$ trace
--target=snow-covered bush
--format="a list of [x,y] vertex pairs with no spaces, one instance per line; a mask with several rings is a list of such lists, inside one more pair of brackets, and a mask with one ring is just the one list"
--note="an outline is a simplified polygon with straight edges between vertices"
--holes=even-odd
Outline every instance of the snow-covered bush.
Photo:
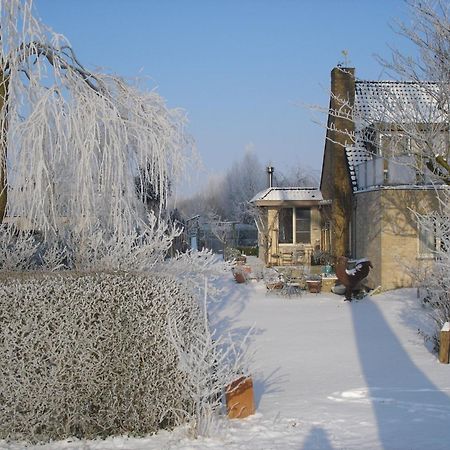
[[2,375],[0,381],[0,438],[32,440],[61,439],[69,436],[90,437],[129,433],[138,434],[153,432],[162,427],[169,427],[184,421],[192,415],[192,399],[186,389],[186,373],[180,369],[179,350],[169,333],[168,323],[177,329],[184,346],[189,347],[200,336],[205,336],[204,316],[195,298],[178,282],[169,277],[118,273],[95,273],[85,274],[69,272],[54,274],[2,274],[0,297],[0,365]]
[[420,281],[420,287],[430,308],[430,314],[436,325],[436,337],[444,323],[450,320],[450,190],[445,190],[440,192],[439,203],[440,206],[438,210],[428,215],[418,216],[418,220],[422,229],[427,231],[434,239],[433,261],[430,267]]
[[19,230],[14,226],[0,225],[0,271],[29,270],[52,270],[66,269],[87,271],[112,270],[137,271],[149,270],[159,263],[163,261],[174,240],[182,231],[157,218],[154,214],[150,213],[147,225],[142,232],[136,231],[124,234],[111,234],[100,229],[92,230],[92,234],[81,236],[69,230],[58,235],[58,239],[47,239],[40,233]]
[[[0,0],[0,224],[0,369],[0,438],[35,440],[58,439],[72,435],[90,437],[126,433],[148,433],[163,427],[194,420],[208,408],[210,418],[219,402],[193,393],[194,380],[208,384],[216,394],[235,374],[242,353],[235,352],[235,358],[220,358],[222,349],[207,328],[207,312],[201,301],[206,294],[205,277],[210,275],[211,254],[181,255],[168,262],[164,261],[175,237],[181,233],[167,221],[166,200],[188,165],[196,161],[192,140],[185,130],[186,118],[182,110],[168,108],[163,98],[117,76],[89,70],[81,65],[65,37],[48,29],[33,16],[32,0]],[[186,365],[186,354],[195,365]]]
[[242,375],[249,375],[252,358],[249,349],[247,337],[233,336],[231,329],[224,334],[217,332],[216,327],[220,327],[220,323],[210,319],[209,312],[219,308],[223,297],[227,295],[226,288],[221,288],[218,281],[230,273],[230,265],[222,261],[220,257],[205,250],[200,252],[189,252],[180,254],[164,263],[164,271],[177,277],[200,301],[204,332],[192,339],[179,328],[180,321],[172,317],[169,322],[170,339],[178,355],[179,368],[185,375],[184,381],[185,391],[193,408],[188,419],[192,436],[208,436],[214,433],[217,422],[218,413],[223,412],[223,394],[228,385]]
[[248,357],[245,340],[234,339],[229,335],[221,336],[209,328],[207,300],[217,301],[223,291],[207,284],[224,273],[226,266],[208,252],[184,254],[155,266],[152,274],[121,272],[30,271],[26,272],[1,272],[0,277],[0,371],[0,438],[31,440],[61,439],[70,436],[89,437],[115,435],[127,433],[142,434],[183,423],[188,424],[193,435],[207,435],[222,407],[222,395],[227,385],[241,374],[248,374]]

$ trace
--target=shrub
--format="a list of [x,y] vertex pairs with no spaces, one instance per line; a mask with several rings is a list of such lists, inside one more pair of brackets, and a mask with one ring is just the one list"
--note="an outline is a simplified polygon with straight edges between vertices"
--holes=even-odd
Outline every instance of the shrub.
[[258,246],[252,247],[246,246],[248,247],[237,247],[241,254],[245,254],[247,256],[258,256]]
[[179,348],[175,348],[168,329],[170,323],[175,324],[186,345],[204,332],[204,316],[198,303],[181,284],[170,277],[123,273],[10,273],[1,275],[0,306],[0,367],[2,375],[0,382],[0,439],[13,439],[35,441],[63,439],[73,435],[82,438],[123,434],[144,434],[176,425],[192,414],[193,403],[184,387],[187,375],[179,369]]

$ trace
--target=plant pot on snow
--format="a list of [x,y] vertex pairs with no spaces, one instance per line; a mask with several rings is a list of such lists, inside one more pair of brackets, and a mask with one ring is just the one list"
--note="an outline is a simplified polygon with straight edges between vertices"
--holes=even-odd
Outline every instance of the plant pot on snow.
[[307,286],[310,293],[320,293],[321,291],[321,280],[316,280],[312,279],[310,280],[306,280]]
[[244,273],[241,271],[233,271],[234,278],[237,283],[244,283],[246,282],[246,278]]
[[243,376],[228,385],[225,394],[226,398],[227,414],[230,419],[239,418],[241,419],[246,417],[255,413],[255,408],[253,386],[252,378]]

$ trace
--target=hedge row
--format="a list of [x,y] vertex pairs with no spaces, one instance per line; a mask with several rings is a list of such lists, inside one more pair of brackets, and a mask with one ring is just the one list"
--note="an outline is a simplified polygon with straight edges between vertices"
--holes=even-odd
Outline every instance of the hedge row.
[[202,330],[203,324],[201,311],[195,299],[176,281],[169,277],[119,273],[68,273],[57,273],[2,274],[0,281],[0,439],[42,441],[76,436],[82,438],[127,434],[141,435],[176,425],[191,413],[192,406],[183,386],[185,375],[178,368],[178,356],[168,336],[169,321],[175,322],[186,343]]

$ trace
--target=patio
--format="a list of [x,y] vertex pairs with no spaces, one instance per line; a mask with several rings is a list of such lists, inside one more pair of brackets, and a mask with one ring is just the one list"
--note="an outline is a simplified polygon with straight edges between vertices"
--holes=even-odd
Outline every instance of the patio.
[[233,271],[236,281],[241,283],[248,281],[263,280],[267,290],[287,295],[300,295],[308,290],[313,293],[328,292],[335,286],[338,280],[334,273],[325,273],[325,266],[305,264],[293,265],[285,265],[265,267],[262,261],[255,257],[249,256],[236,262],[233,268]]

